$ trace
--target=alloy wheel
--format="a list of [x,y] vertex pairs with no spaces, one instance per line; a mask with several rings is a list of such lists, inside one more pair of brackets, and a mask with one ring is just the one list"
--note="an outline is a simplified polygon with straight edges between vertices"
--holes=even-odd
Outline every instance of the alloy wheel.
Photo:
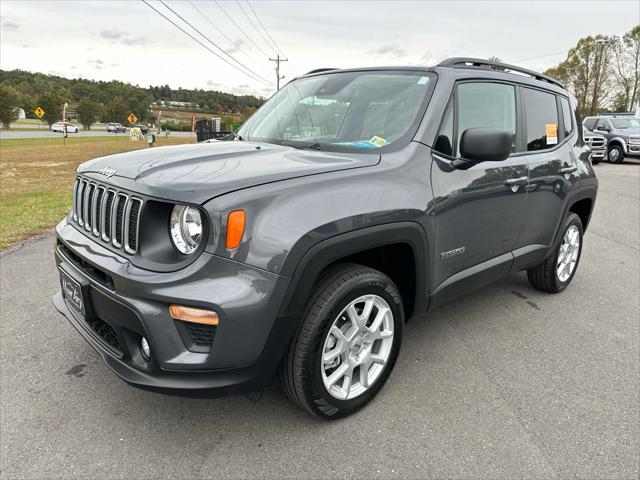
[[366,392],[378,379],[387,365],[393,347],[394,325],[393,312],[388,304],[382,297],[375,295],[365,295],[354,300],[337,316],[330,328],[324,343],[320,365],[323,383],[329,394],[335,398],[342,400],[350,400]]
[[610,162],[617,162],[619,158],[620,154],[619,150],[617,148],[613,148],[609,150],[608,154],[608,158]]
[[558,255],[557,266],[556,270],[558,278],[561,282],[566,282],[571,276],[575,268],[577,262],[580,249],[580,233],[578,229],[575,225],[571,225],[566,231],[562,241]]

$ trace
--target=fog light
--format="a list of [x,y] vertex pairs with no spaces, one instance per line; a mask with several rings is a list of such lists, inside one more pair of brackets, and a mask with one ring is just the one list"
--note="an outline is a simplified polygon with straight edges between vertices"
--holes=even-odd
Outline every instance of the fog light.
[[149,362],[151,357],[150,348],[150,347],[146,338],[142,336],[140,343],[140,351],[143,358],[146,362]]

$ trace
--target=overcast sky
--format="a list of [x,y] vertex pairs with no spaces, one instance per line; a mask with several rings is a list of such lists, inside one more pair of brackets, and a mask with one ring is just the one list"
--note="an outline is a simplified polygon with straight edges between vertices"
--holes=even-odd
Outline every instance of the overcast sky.
[[[282,72],[288,79],[315,68],[378,65],[434,64],[449,56],[497,57],[538,71],[560,62],[579,38],[591,34],[621,35],[640,22],[640,4],[639,0],[617,1],[536,2],[532,1],[473,1],[461,2],[403,1],[249,1],[187,1],[163,0],[167,5],[220,47],[259,76],[275,84],[274,65],[267,60],[278,47],[291,61],[282,64]],[[17,68],[60,75],[105,80],[116,79],[144,86],[168,84],[172,87],[199,88],[271,96],[274,86],[239,72],[196,43],[141,1],[0,1],[0,68],[7,70]],[[160,1],[150,0],[151,5],[181,26],[210,49],[216,51],[214,46],[186,25]]]

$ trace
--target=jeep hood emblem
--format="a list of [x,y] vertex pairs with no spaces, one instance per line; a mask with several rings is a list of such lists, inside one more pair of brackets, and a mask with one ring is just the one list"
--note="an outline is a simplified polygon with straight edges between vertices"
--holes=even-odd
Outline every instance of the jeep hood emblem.
[[98,173],[107,177],[108,178],[112,177],[116,172],[116,170],[111,168],[110,169],[109,165],[98,171]]

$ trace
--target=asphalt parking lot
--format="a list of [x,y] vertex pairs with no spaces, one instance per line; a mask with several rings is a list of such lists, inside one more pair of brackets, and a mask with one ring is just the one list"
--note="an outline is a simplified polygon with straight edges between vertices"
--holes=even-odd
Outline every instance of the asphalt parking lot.
[[408,323],[399,361],[387,385],[369,406],[351,418],[330,422],[313,418],[287,401],[277,386],[270,387],[258,403],[242,397],[218,399],[184,399],[140,391],[122,383],[65,320],[55,312],[50,300],[59,285],[52,254],[53,238],[50,234],[1,255],[0,406],[0,478],[155,478],[159,477],[264,478],[638,478],[640,455],[640,245],[640,161],[621,165],[598,164],[600,190],[578,273],[568,290],[557,296],[534,291],[521,273]]

